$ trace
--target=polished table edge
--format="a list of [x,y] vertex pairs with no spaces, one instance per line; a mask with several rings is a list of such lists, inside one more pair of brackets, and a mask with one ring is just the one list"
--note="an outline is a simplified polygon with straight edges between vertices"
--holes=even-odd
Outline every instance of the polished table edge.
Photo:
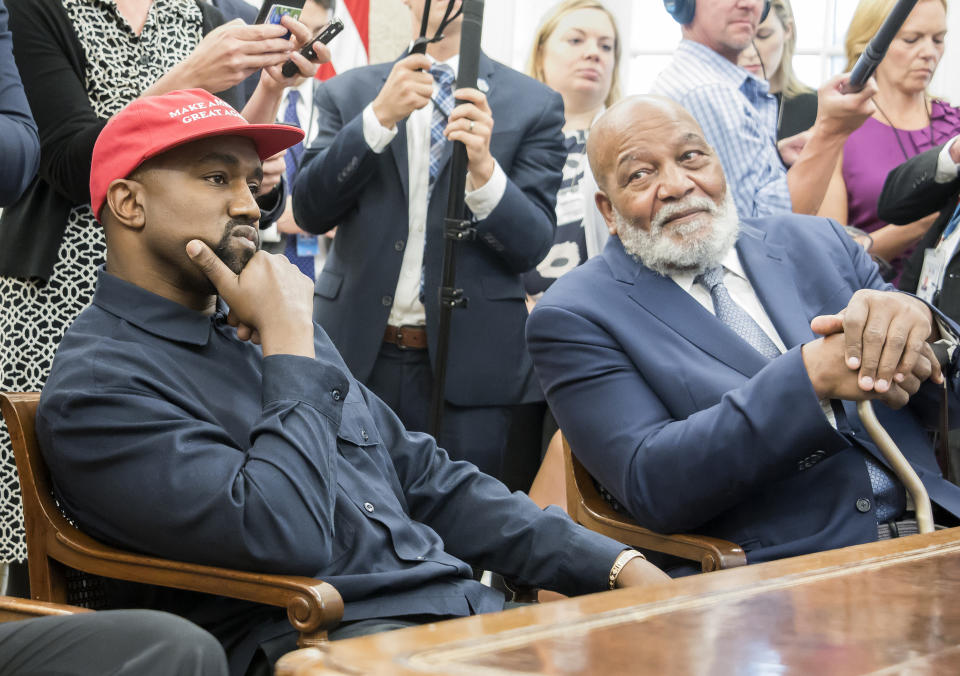
[[448,661],[520,646],[536,640],[578,635],[630,620],[635,621],[665,613],[728,602],[847,574],[854,570],[868,570],[960,551],[960,527],[932,533],[860,545],[683,578],[657,585],[597,593],[556,602],[452,620],[331,643],[322,650],[298,651],[285,656],[278,667],[277,676],[317,676],[365,673],[439,673],[439,662],[444,661],[442,673],[506,674],[512,672],[473,665],[459,669]]

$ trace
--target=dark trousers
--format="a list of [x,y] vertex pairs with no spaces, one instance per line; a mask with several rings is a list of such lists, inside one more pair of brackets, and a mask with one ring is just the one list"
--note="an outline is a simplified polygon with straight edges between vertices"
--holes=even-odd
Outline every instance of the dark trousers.
[[0,676],[64,676],[68,675],[163,676],[227,676],[227,663],[223,649],[213,636],[188,621],[170,614],[147,610],[122,610],[63,616],[50,616],[0,624]]
[[[439,443],[453,459],[470,461],[482,471],[503,481],[513,490],[527,490],[535,473],[539,457],[539,438],[544,405],[461,407],[448,402],[445,406]],[[404,349],[384,342],[366,385],[395,412],[409,431],[429,432],[429,413],[433,381],[433,373],[427,350]]]

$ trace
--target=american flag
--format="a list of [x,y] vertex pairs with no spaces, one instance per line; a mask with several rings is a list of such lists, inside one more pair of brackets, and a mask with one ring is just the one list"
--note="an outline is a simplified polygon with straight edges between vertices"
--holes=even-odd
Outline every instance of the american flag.
[[366,65],[369,60],[369,10],[370,0],[338,0],[335,6],[335,15],[343,21],[346,29],[329,44],[332,61],[321,65],[317,73],[317,79],[326,80],[337,74],[358,66]]

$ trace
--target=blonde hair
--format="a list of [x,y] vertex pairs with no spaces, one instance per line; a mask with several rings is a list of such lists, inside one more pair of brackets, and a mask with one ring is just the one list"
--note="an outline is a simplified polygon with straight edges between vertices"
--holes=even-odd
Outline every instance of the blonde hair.
[[[870,41],[879,29],[897,0],[860,0],[847,31],[845,43],[846,56],[848,60],[845,71],[850,72]],[[935,0],[940,2],[946,12],[947,9],[946,0]]]
[[592,9],[604,12],[608,17],[613,27],[615,40],[614,49],[614,63],[610,89],[604,104],[609,107],[620,98],[619,69],[622,50],[620,34],[615,17],[610,10],[597,0],[564,0],[549,11],[545,16],[535,35],[527,65],[527,74],[541,82],[546,83],[544,67],[544,46],[546,42],[556,29],[560,21],[567,15],[575,11],[586,9]]
[[[810,87],[805,84],[796,76],[792,63],[795,54],[797,37],[796,24],[789,0],[771,0],[771,8],[787,34],[784,39],[782,55],[778,71],[781,78],[781,91],[784,98],[789,98],[813,91]],[[771,73],[771,78],[775,75]]]

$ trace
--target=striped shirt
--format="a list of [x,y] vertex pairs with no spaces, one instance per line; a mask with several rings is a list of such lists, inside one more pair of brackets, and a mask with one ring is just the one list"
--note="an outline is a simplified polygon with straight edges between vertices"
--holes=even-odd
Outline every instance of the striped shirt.
[[691,113],[703,129],[707,141],[717,152],[741,217],[755,217],[792,210],[785,169],[776,146],[777,103],[775,97],[769,94],[768,85],[700,43],[682,40],[670,65],[660,73],[651,91],[677,101]]

